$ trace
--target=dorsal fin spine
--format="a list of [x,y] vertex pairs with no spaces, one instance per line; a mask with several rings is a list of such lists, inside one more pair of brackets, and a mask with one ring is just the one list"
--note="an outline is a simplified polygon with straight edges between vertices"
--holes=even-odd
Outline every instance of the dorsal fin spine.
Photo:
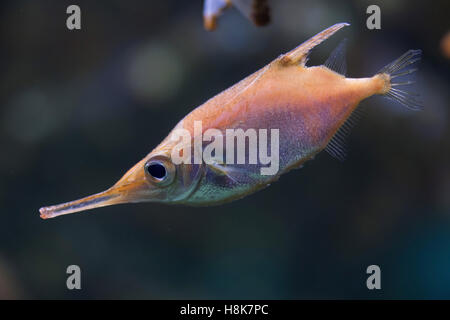
[[298,63],[303,66],[305,65],[309,52],[315,47],[327,39],[343,27],[351,25],[347,23],[338,23],[328,28],[317,34],[294,49],[287,53],[281,57],[281,62],[284,64],[293,64]]

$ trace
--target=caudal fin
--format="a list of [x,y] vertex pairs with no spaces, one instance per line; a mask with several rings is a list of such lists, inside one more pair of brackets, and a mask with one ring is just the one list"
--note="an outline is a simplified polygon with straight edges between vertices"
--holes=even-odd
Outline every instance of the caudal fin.
[[420,60],[421,50],[410,50],[400,57],[380,70],[377,74],[386,75],[390,82],[388,86],[388,90],[383,94],[388,98],[398,102],[412,110],[422,110],[423,108],[422,102],[418,101],[418,95],[398,88],[399,87],[407,86],[412,84],[415,82],[408,80],[401,80],[397,79],[411,74],[418,70],[417,68],[413,68],[410,66]]

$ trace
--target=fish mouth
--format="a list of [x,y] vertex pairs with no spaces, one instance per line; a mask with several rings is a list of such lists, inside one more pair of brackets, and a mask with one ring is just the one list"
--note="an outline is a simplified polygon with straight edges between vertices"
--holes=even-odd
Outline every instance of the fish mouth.
[[119,186],[114,186],[108,190],[73,201],[51,206],[43,207],[39,209],[41,219],[47,219],[59,216],[102,207],[124,203],[143,201],[143,196],[139,196],[142,192],[138,192],[142,189],[143,184],[139,183],[133,183],[125,185]]
[[51,206],[43,207],[39,209],[41,219],[47,219],[76,212],[88,210],[96,208],[115,204],[120,203],[115,200],[121,195],[117,194],[107,194],[111,192],[108,190],[103,192],[86,197],[73,201]]
[[155,191],[155,188],[151,188],[145,177],[143,170],[141,168],[142,164],[139,163],[131,169],[112,187],[105,191],[95,194],[76,200],[56,205],[43,207],[39,209],[41,219],[47,219],[59,216],[93,209],[113,205],[125,203],[147,201],[151,201]]

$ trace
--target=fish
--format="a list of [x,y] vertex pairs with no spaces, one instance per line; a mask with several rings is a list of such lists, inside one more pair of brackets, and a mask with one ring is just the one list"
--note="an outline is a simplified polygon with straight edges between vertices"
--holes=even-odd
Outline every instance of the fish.
[[206,30],[211,31],[215,30],[217,27],[217,21],[219,16],[228,8],[232,6],[236,7],[239,11],[257,26],[264,26],[270,23],[271,16],[270,13],[270,8],[266,0],[204,0],[203,15],[204,26]]
[[[400,88],[410,85],[412,81],[405,81],[404,77],[416,71],[412,65],[420,59],[421,50],[410,50],[372,76],[364,78],[346,78],[345,45],[338,46],[322,66],[306,66],[310,51],[349,23],[338,23],[324,30],[287,53],[279,56],[267,65],[210,99],[186,115],[157,147],[125,173],[121,179],[106,191],[73,201],[40,209],[40,217],[44,219],[110,205],[140,202],[154,202],[194,206],[207,206],[218,205],[242,198],[268,186],[292,169],[302,167],[305,162],[312,159],[323,150],[340,160],[345,158],[345,139],[358,113],[360,102],[374,95],[384,96],[412,110],[421,110],[423,106],[414,93],[410,93]],[[260,134],[260,140],[268,143],[259,145],[261,149],[271,150],[271,154],[278,154],[276,170],[270,174],[262,173],[267,166],[260,154],[257,163],[251,163],[250,148],[242,161],[235,161],[237,144],[229,148],[222,144],[223,152],[230,157],[230,161],[221,162],[219,157],[213,157],[208,161],[195,161],[199,156],[198,152],[205,152],[212,141],[227,136],[228,130],[240,130],[245,133],[254,130]],[[204,135],[200,141],[196,138],[214,129],[216,136],[208,141]],[[184,140],[177,136],[181,131],[190,135]],[[194,152],[186,147],[194,145]],[[265,131],[267,140],[261,139]],[[271,134],[270,143],[268,137],[269,130]],[[278,136],[278,140],[272,138]]]

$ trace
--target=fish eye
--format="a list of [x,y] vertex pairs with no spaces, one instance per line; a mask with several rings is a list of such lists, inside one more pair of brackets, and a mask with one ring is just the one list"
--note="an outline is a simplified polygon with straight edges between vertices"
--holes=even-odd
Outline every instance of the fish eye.
[[159,180],[163,180],[166,176],[167,175],[167,171],[164,165],[158,162],[150,162],[145,166],[147,173],[154,178]]
[[164,185],[168,184],[172,182],[175,174],[175,167],[169,160],[165,159],[161,159],[153,159],[147,162],[144,167],[147,177],[151,182],[159,185],[163,184]]
[[149,163],[146,167],[148,173],[153,177],[161,180],[165,178],[167,173],[166,168],[160,163],[154,162],[156,163]]

